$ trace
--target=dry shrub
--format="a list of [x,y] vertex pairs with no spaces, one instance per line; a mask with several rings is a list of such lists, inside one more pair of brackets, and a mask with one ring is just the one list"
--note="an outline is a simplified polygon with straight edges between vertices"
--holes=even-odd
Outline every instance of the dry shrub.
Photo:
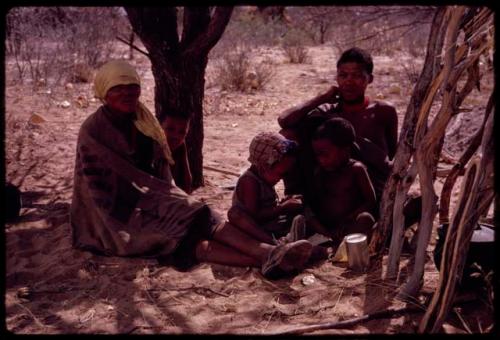
[[411,62],[407,64],[406,63],[402,63],[402,68],[403,66],[404,73],[406,76],[406,80],[410,86],[410,87],[414,85],[418,80],[421,71],[419,67],[417,66],[415,62]]
[[250,92],[254,90],[260,90],[274,77],[275,73],[271,63],[268,61],[263,61],[254,65],[251,62],[250,53],[246,50],[242,48],[236,48],[234,52],[229,52],[223,55],[220,60],[216,63],[215,70],[218,82],[222,90],[234,90],[242,92]]
[[[6,16],[6,57],[12,61],[17,72],[17,80],[22,82],[26,79],[32,82],[34,87],[59,85],[61,81],[70,81],[76,77],[81,81],[89,81],[89,69],[99,66],[114,53],[115,42],[114,38],[120,29],[124,29],[126,18],[117,7],[13,7]],[[114,29],[103,29],[103,22]]]
[[290,62],[298,64],[306,63],[310,61],[310,58],[308,54],[308,51],[305,45],[310,39],[305,32],[297,29],[293,29],[288,32],[285,36],[282,43],[283,48]]
[[290,63],[299,64],[305,63],[309,61],[310,59],[308,53],[307,47],[301,46],[285,45],[283,48],[285,52],[289,59]]

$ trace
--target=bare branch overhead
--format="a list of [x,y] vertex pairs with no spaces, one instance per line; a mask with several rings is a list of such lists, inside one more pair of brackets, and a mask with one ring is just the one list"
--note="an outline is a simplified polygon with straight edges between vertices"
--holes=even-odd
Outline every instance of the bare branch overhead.
[[162,50],[173,52],[178,50],[179,46],[179,40],[176,21],[177,16],[176,7],[124,7],[135,32],[141,39],[143,43],[150,53],[155,48],[159,48]]
[[225,6],[223,7],[217,6],[205,32],[197,37],[194,41],[189,44],[186,49],[183,53],[184,56],[192,56],[197,55],[208,54],[211,48],[215,45],[222,35],[230,19],[233,10],[233,6]]

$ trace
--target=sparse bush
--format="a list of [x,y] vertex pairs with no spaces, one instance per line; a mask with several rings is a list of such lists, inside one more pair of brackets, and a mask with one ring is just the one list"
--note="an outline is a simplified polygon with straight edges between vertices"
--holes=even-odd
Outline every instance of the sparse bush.
[[[15,7],[10,10],[6,18],[6,56],[12,58],[14,66],[17,71],[17,80],[22,82],[27,78],[32,81],[33,87],[58,85],[62,80],[71,81],[75,74],[81,74],[83,64],[88,70],[97,67],[110,57],[114,50],[114,37],[118,30],[123,28],[127,20],[118,8],[104,7]],[[102,29],[103,22],[114,29]],[[85,81],[86,77],[80,77],[80,81]]]
[[407,63],[409,64],[403,63],[402,65],[404,72],[406,76],[406,79],[411,87],[413,85],[417,82],[420,75],[420,70],[414,62]]
[[283,48],[291,63],[300,64],[308,62],[310,59],[308,55],[308,52],[306,47],[297,45],[284,45]]
[[309,62],[310,60],[307,48],[303,45],[310,40],[310,39],[305,32],[298,30],[292,30],[285,35],[282,44],[283,48],[291,63],[296,63],[300,64]]
[[236,48],[235,52],[230,52],[223,55],[220,60],[216,63],[216,73],[218,82],[222,90],[234,90],[244,92],[249,92],[262,89],[273,77],[275,73],[270,63],[263,61],[255,65],[252,65],[248,51],[241,48]]

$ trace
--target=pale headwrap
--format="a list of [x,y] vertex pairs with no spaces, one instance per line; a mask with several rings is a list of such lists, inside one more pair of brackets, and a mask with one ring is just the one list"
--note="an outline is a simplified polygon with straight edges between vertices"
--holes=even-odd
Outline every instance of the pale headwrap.
[[297,144],[293,141],[287,139],[279,133],[273,132],[261,132],[254,137],[251,142],[249,148],[249,162],[258,168],[263,169],[271,167],[272,165],[281,160],[283,156],[287,154],[291,151],[296,148]]
[[[119,85],[125,85],[134,84],[141,85],[139,76],[134,68],[128,62],[121,60],[112,60],[103,65],[97,72],[94,83],[95,87],[95,96],[105,103],[105,98],[108,91],[113,87]],[[175,164],[172,156],[165,133],[157,119],[142,102],[139,102],[136,112],[136,118],[134,124],[140,132],[158,142],[163,152],[165,157],[170,164]]]

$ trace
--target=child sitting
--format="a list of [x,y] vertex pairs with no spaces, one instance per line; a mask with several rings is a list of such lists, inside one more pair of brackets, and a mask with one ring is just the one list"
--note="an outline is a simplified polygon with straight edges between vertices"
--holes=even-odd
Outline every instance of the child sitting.
[[338,245],[345,235],[352,233],[363,233],[370,237],[375,221],[372,215],[376,204],[376,199],[374,189],[369,177],[365,166],[361,163],[350,158],[351,149],[354,145],[355,137],[354,128],[350,122],[342,118],[331,118],[321,125],[314,134],[312,140],[312,147],[318,163],[311,181],[315,195],[311,199],[306,210],[306,216],[309,226],[317,232],[332,238],[334,244]]
[[298,215],[303,209],[302,200],[297,196],[289,196],[278,202],[278,196],[274,187],[293,166],[295,161],[296,143],[285,138],[280,134],[272,132],[264,132],[255,136],[251,142],[249,150],[249,159],[251,166],[238,179],[233,196],[231,208],[228,212],[228,218],[230,222],[247,233],[264,242],[271,243],[276,243],[280,238],[282,242],[291,242],[305,238],[305,231],[304,216]]
[[164,130],[167,137],[167,141],[175,164],[170,166],[172,176],[177,186],[190,195],[192,192],[192,176],[189,165],[185,140],[189,130],[190,118],[188,114],[174,109],[168,109],[165,117],[163,120],[161,125]]

